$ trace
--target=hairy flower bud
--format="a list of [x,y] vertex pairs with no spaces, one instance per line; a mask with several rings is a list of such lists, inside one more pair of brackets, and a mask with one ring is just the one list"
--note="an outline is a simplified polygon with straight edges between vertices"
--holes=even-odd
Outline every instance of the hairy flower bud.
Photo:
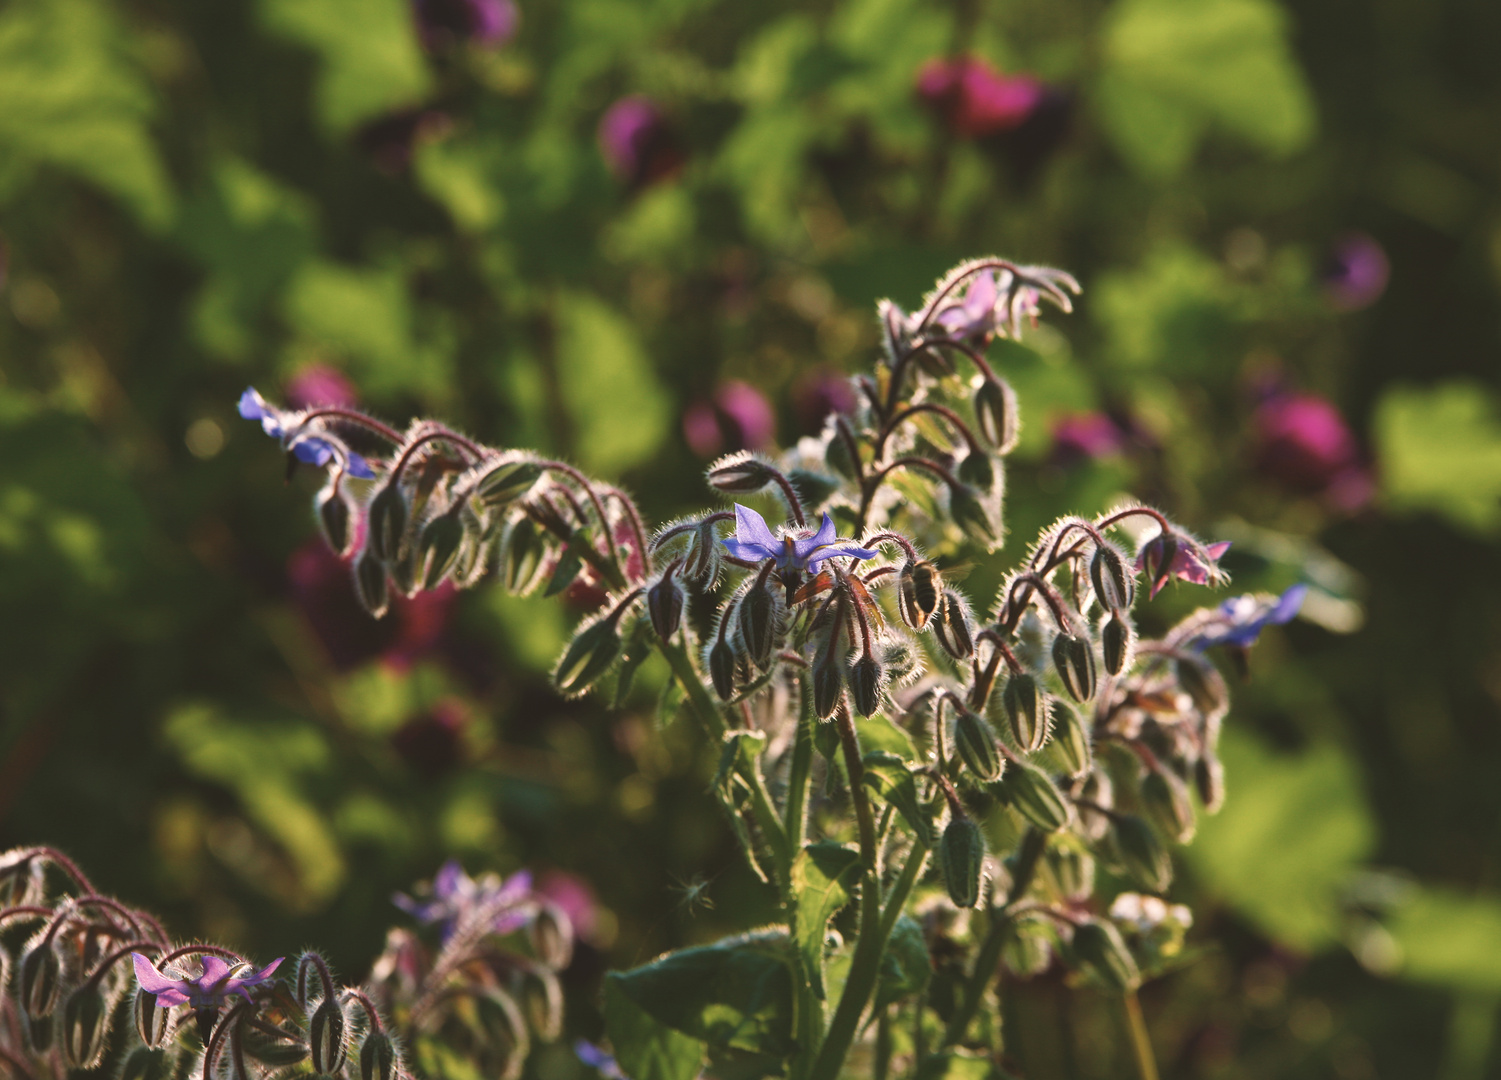
[[1131,607],[1134,596],[1134,581],[1125,559],[1119,550],[1109,544],[1101,544],[1096,549],[1090,565],[1091,580],[1096,596],[1102,607],[1114,613]]
[[371,497],[368,512],[368,534],[367,543],[370,551],[383,560],[394,560],[401,550],[410,513],[406,495],[399,483],[388,479]]
[[1055,832],[1067,826],[1070,820],[1069,804],[1051,778],[1039,768],[1025,761],[1014,761],[997,785],[997,789],[1004,799],[1028,820],[1044,831]]
[[1077,702],[1086,702],[1093,699],[1097,686],[1097,676],[1092,644],[1088,639],[1065,631],[1055,637],[1052,648],[1053,661],[1067,693]]
[[857,713],[864,717],[868,717],[879,711],[883,687],[883,673],[880,663],[873,655],[865,654],[860,656],[852,666],[848,678],[852,702]]
[[1061,700],[1054,700],[1052,704],[1052,743],[1053,753],[1069,776],[1077,778],[1089,772],[1093,763],[1091,735],[1083,719],[1076,710]]
[[1095,878],[1095,861],[1089,854],[1071,846],[1051,845],[1047,851],[1047,862],[1063,898],[1072,901],[1086,900],[1093,893]]
[[582,627],[577,631],[558,664],[553,676],[554,686],[565,695],[581,694],[612,665],[621,652],[622,644],[618,626],[620,616],[618,611]]
[[712,521],[704,520],[692,532],[686,552],[683,572],[686,579],[703,584],[711,583],[718,576],[723,548],[716,535]]
[[489,507],[498,508],[508,505],[527,493],[541,476],[544,471],[539,463],[525,459],[496,462],[480,466],[481,471],[474,483],[475,497]]
[[956,659],[967,659],[974,654],[974,641],[967,604],[954,590],[945,590],[937,615],[931,624],[936,638],[943,649]]
[[1148,541],[1141,551],[1140,559],[1143,572],[1150,587],[1149,591],[1154,596],[1172,577],[1172,567],[1177,554],[1179,544],[1175,534],[1169,531],[1165,531]]
[[345,1038],[346,1022],[343,1011],[336,999],[324,999],[313,1012],[309,1022],[308,1037],[312,1065],[316,1073],[327,1075],[337,1073],[343,1066],[347,1053]]
[[1146,816],[1163,834],[1179,843],[1187,843],[1192,840],[1196,827],[1195,815],[1186,785],[1171,769],[1149,769],[1140,787],[1140,800]]
[[949,898],[957,906],[967,908],[975,906],[979,899],[985,847],[982,833],[978,825],[967,817],[955,816],[947,824],[940,841],[940,861]]
[[[998,501],[993,496],[969,483],[950,487],[950,510],[953,519],[973,541],[988,550],[992,550],[999,545],[1004,535],[1004,528],[1000,518]],[[974,459],[987,460],[981,455],[971,454],[966,460]]]
[[1036,679],[1030,673],[1018,672],[1009,678],[1002,692],[1002,704],[1014,741],[1021,750],[1028,753],[1035,752],[1045,744],[1049,735],[1046,702]]
[[160,1049],[140,1045],[125,1056],[115,1080],[165,1080],[172,1075],[173,1069],[178,1060],[177,1056]]
[[1217,756],[1206,749],[1195,763],[1195,785],[1206,812],[1214,815],[1222,808],[1225,796],[1224,769]]
[[383,1031],[373,1031],[366,1035],[361,1045],[359,1058],[360,1080],[392,1080],[396,1073],[397,1059],[395,1046],[391,1038]]
[[1137,815],[1122,814],[1112,820],[1110,835],[1115,856],[1126,873],[1143,888],[1153,892],[1164,892],[1170,886],[1173,872],[1170,854],[1150,825]]
[[448,574],[456,561],[465,538],[465,530],[460,514],[461,504],[457,504],[451,509],[434,517],[423,526],[418,541],[418,566],[422,587],[428,589],[435,589]]
[[832,716],[842,695],[843,687],[842,665],[834,658],[821,655],[813,665],[812,674],[815,713],[822,719],[827,719]]
[[1119,613],[1113,613],[1105,623],[1101,631],[1101,644],[1105,670],[1113,676],[1119,675],[1125,667],[1133,644],[1133,630],[1130,623]]
[[19,968],[18,1001],[24,1013],[32,1019],[48,1016],[54,1011],[58,1002],[61,964],[56,951],[49,942],[43,940],[31,947],[22,957]]
[[1223,678],[1208,660],[1184,655],[1177,658],[1174,668],[1179,685],[1190,697],[1196,709],[1206,717],[1216,715],[1228,707],[1228,691]]
[[936,566],[924,560],[908,560],[900,570],[897,585],[897,598],[899,614],[906,625],[916,631],[924,630],[939,608],[943,597],[941,576]]
[[62,1045],[65,1059],[72,1068],[87,1069],[94,1067],[102,1054],[109,1029],[109,1003],[97,987],[86,983],[71,992],[63,1002],[61,1027]]
[[354,513],[350,500],[342,489],[340,474],[336,473],[330,483],[320,490],[315,499],[315,511],[319,526],[331,549],[341,557],[348,554],[353,536],[353,531],[350,526]]
[[1117,993],[1124,993],[1134,990],[1140,985],[1141,977],[1136,964],[1115,926],[1107,922],[1090,919],[1076,926],[1073,933],[1072,950],[1077,961],[1108,989]]
[[171,1009],[158,1006],[157,996],[138,987],[135,993],[133,1003],[133,1014],[136,1030],[141,1042],[145,1047],[154,1048],[165,1045],[171,1018]]
[[653,628],[662,641],[668,641],[675,635],[680,626],[685,603],[685,595],[681,586],[674,580],[670,567],[657,582],[651,586],[647,593],[647,606]]
[[708,666],[712,684],[718,696],[723,700],[729,700],[734,694],[737,660],[734,649],[727,640],[720,638],[711,649],[708,658]]
[[748,451],[743,451],[720,458],[708,468],[707,477],[709,484],[718,491],[730,494],[752,494],[763,489],[775,481],[779,474],[773,466]]
[[389,591],[386,566],[368,547],[355,561],[354,571],[355,593],[361,604],[371,616],[378,619],[385,615],[389,605]]
[[1003,761],[996,747],[995,733],[984,719],[968,709],[956,705],[956,715],[953,731],[954,744],[961,759],[969,770],[981,780],[992,781],[1000,776],[1003,766]]
[[998,454],[1006,454],[1014,448],[1019,432],[1017,399],[1015,393],[1005,380],[986,378],[975,393],[974,406],[978,429],[981,435]]
[[764,577],[754,582],[739,603],[737,613],[739,630],[750,658],[757,667],[764,670],[769,666],[772,650],[776,643],[778,618],[777,599]]
[[525,594],[535,587],[541,576],[546,546],[538,526],[529,517],[521,516],[511,521],[502,534],[499,557],[502,580],[508,592],[516,594]]

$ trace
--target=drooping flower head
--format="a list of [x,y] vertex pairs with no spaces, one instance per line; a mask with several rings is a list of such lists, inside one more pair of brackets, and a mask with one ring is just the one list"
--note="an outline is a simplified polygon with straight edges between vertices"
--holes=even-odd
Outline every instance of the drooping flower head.
[[486,932],[503,935],[522,928],[535,918],[538,908],[529,871],[523,870],[503,880],[496,874],[485,874],[477,879],[467,876],[457,859],[445,863],[433,879],[431,897],[416,899],[400,893],[392,895],[393,903],[425,924],[441,924],[442,935],[445,940],[460,926],[479,919],[489,924]]
[[1135,561],[1136,568],[1151,585],[1149,597],[1155,597],[1171,578],[1177,578],[1198,585],[1221,584],[1227,577],[1219,567],[1217,562],[1230,549],[1231,541],[1204,544],[1181,530],[1159,533],[1141,546]]
[[1269,594],[1247,594],[1224,601],[1198,628],[1188,643],[1189,647],[1202,651],[1209,648],[1222,645],[1246,648],[1252,645],[1267,626],[1285,624],[1296,616],[1307,594],[1308,585],[1298,584],[1289,588],[1280,596]]
[[209,954],[200,957],[201,973],[195,977],[179,976],[174,978],[158,970],[148,958],[138,953],[132,953],[136,977],[142,990],[155,995],[158,1007],[165,1008],[180,1005],[189,1005],[196,1011],[210,1011],[219,1009],[231,995],[238,993],[248,1000],[252,1000],[250,990],[268,981],[281,962],[280,957],[257,972],[249,963],[230,964],[220,957]]
[[364,459],[321,428],[305,427],[305,414],[298,412],[284,411],[271,405],[253,388],[247,388],[239,400],[238,411],[243,418],[259,421],[265,433],[280,441],[284,449],[295,456],[297,460],[322,468],[334,461],[352,476],[364,479],[374,479],[375,473]]
[[721,541],[732,556],[755,563],[771,558],[779,571],[816,570],[819,563],[832,557],[845,556],[861,559],[873,558],[878,554],[877,550],[861,548],[855,541],[838,538],[832,518],[825,512],[818,531],[800,530],[785,531],[781,537],[773,534],[763,518],[753,510],[736,503],[736,535]]

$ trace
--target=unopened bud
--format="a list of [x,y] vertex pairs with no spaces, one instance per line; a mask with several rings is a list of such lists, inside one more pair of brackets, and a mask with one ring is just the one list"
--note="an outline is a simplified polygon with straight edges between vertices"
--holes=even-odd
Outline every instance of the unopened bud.
[[1028,820],[1044,831],[1055,832],[1067,826],[1070,820],[1069,804],[1051,778],[1039,768],[1025,761],[1014,761],[997,785],[997,789],[1004,799]]
[[1073,933],[1072,950],[1077,961],[1109,990],[1124,994],[1137,988],[1141,980],[1139,969],[1115,926],[1110,923],[1091,919],[1076,926]]
[[315,500],[315,510],[321,531],[333,551],[342,558],[349,552],[353,531],[350,526],[354,511],[348,498],[344,493],[337,472],[334,479],[320,491]]
[[345,1038],[346,1021],[343,1012],[337,1001],[332,999],[324,999],[310,1017],[308,1040],[314,1072],[327,1075],[336,1073],[343,1066],[347,1053]]
[[1073,847],[1049,846],[1047,853],[1048,863],[1063,898],[1067,900],[1085,900],[1093,893],[1095,877],[1095,861],[1090,855]]
[[1150,591],[1153,595],[1166,584],[1172,575],[1172,566],[1178,550],[1178,542],[1175,534],[1171,532],[1162,532],[1147,543],[1142,550],[1141,560],[1145,577],[1150,584]]
[[23,1012],[29,1017],[35,1019],[49,1016],[56,1007],[59,995],[60,965],[59,957],[50,943],[44,940],[37,943],[22,956],[19,970],[18,997]]
[[1002,703],[1014,741],[1021,750],[1028,753],[1035,752],[1045,744],[1049,736],[1046,703],[1036,679],[1030,673],[1018,672],[1009,678],[1002,692]]
[[433,518],[424,525],[421,531],[418,544],[420,577],[424,589],[435,589],[448,574],[456,561],[465,537],[465,532],[458,505],[448,511]]
[[534,954],[546,966],[555,970],[567,968],[573,956],[574,936],[573,925],[567,913],[558,905],[549,901],[543,901],[529,928],[529,934]]
[[476,482],[474,490],[477,498],[488,506],[495,508],[506,506],[528,492],[542,474],[543,469],[537,462],[526,460],[501,462],[487,466]]
[[1223,765],[1214,754],[1206,750],[1195,763],[1195,784],[1207,814],[1215,814],[1222,808],[1225,796],[1224,775]]
[[939,608],[942,601],[942,584],[940,572],[932,563],[922,560],[908,560],[899,571],[897,594],[899,614],[906,625],[916,631],[924,630]]
[[1076,710],[1061,700],[1055,700],[1052,704],[1052,749],[1064,771],[1071,777],[1080,777],[1089,771],[1093,763],[1091,735],[1083,719]]
[[1024,978],[1034,977],[1046,971],[1052,962],[1052,950],[1050,940],[1050,928],[1046,920],[1035,916],[1024,915],[1007,920],[1002,956],[1007,971]]
[[1097,676],[1092,644],[1088,639],[1065,631],[1055,637],[1052,649],[1054,664],[1069,696],[1079,703],[1093,700],[1097,685]]
[[545,551],[545,544],[537,525],[528,517],[522,516],[512,521],[503,532],[500,549],[500,563],[502,579],[507,590],[515,595],[529,592],[540,579]]
[[764,580],[757,580],[751,586],[740,602],[738,609],[738,625],[749,656],[759,669],[765,670],[769,666],[772,650],[776,643],[778,615],[776,599],[773,591]]
[[834,712],[842,695],[843,687],[842,666],[835,658],[820,656],[814,665],[812,671],[814,702],[815,711],[820,719],[828,719]]
[[685,604],[685,595],[683,589],[673,578],[671,568],[647,592],[647,607],[653,628],[660,639],[665,642],[671,639],[679,629]]
[[1003,379],[991,379],[987,378],[976,391],[974,402],[977,425],[981,435],[999,454],[1009,453],[1015,446],[1019,432],[1017,398],[1009,384]]
[[372,617],[379,619],[385,615],[389,604],[389,592],[386,565],[367,546],[354,563],[354,579],[356,595],[361,604]]
[[966,602],[951,590],[946,590],[936,618],[932,623],[934,633],[940,645],[955,659],[967,659],[974,654],[974,642]]
[[686,579],[702,584],[712,582],[719,572],[722,547],[716,536],[712,521],[703,521],[693,530],[686,552],[683,572]]
[[1119,675],[1125,667],[1133,642],[1133,631],[1130,623],[1119,613],[1114,613],[1105,623],[1101,632],[1101,641],[1104,664],[1106,671],[1113,676]]
[[1175,671],[1179,685],[1190,697],[1196,709],[1207,718],[1221,712],[1228,707],[1229,694],[1223,678],[1208,660],[1195,657],[1181,656],[1175,661]]
[[103,1051],[109,1028],[109,1013],[108,1002],[98,988],[86,983],[71,992],[63,1002],[62,1013],[62,1046],[65,1058],[69,1065],[78,1069],[89,1069],[95,1066]]
[[164,1045],[171,1019],[171,1009],[159,1006],[156,995],[138,988],[133,999],[133,1014],[136,1030],[142,1044],[150,1049]]
[[730,494],[752,494],[763,489],[775,481],[779,474],[771,465],[748,451],[742,451],[722,458],[711,465],[707,473],[708,483],[718,491]]
[[711,649],[707,660],[712,684],[718,696],[723,700],[729,700],[734,695],[736,665],[736,658],[734,650],[727,640],[720,638]]
[[996,483],[996,469],[995,464],[989,454],[982,451],[971,450],[957,465],[956,470],[958,478],[975,490],[976,494],[982,498],[993,491]]
[[1193,837],[1196,827],[1194,812],[1186,784],[1177,774],[1166,768],[1149,770],[1141,783],[1140,796],[1142,807],[1148,818],[1163,834],[1179,843],[1188,843]]
[[1116,857],[1129,876],[1145,889],[1154,892],[1165,892],[1170,885],[1172,878],[1172,865],[1169,853],[1150,825],[1139,816],[1124,814],[1113,818],[1110,832]]
[[940,860],[948,895],[956,906],[967,908],[975,906],[979,899],[985,847],[980,827],[968,817],[954,816],[946,827],[940,840]]
[[844,437],[836,429],[826,443],[825,460],[833,469],[846,478],[853,480],[858,478],[857,464]]
[[[950,486],[950,508],[953,519],[974,542],[989,550],[993,550],[1003,540],[1004,528],[999,518],[998,503],[984,492],[970,484],[966,483],[958,486]],[[984,456],[971,454],[969,459]]]
[[857,713],[864,717],[869,717],[879,710],[882,693],[883,674],[880,663],[873,655],[865,654],[857,659],[849,672],[849,684],[852,702]]
[[1003,760],[997,750],[995,734],[986,721],[968,709],[956,706],[956,715],[953,732],[955,746],[961,759],[969,770],[981,780],[991,781],[1000,776],[1003,766]]
[[393,1040],[383,1031],[373,1031],[367,1034],[360,1047],[359,1063],[361,1080],[393,1080],[396,1070],[397,1057]]
[[1134,585],[1132,576],[1121,553],[1111,545],[1103,544],[1097,547],[1090,565],[1090,575],[1096,596],[1102,607],[1111,612],[1119,612],[1130,607],[1134,597]]
[[388,479],[371,498],[368,511],[368,548],[381,560],[393,560],[400,551],[408,522],[409,512],[406,496],[398,483]]
[[609,615],[583,627],[577,632],[562,656],[553,676],[554,685],[562,693],[568,695],[581,694],[606,671],[619,655],[622,645],[618,627],[618,613]]

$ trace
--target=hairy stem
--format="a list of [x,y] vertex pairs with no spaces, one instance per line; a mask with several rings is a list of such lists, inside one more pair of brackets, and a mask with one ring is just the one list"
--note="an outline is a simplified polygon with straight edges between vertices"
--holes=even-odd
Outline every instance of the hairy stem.
[[1133,989],[1122,996],[1123,1007],[1131,1039],[1137,1070],[1140,1080],[1159,1080],[1159,1075],[1137,993]]

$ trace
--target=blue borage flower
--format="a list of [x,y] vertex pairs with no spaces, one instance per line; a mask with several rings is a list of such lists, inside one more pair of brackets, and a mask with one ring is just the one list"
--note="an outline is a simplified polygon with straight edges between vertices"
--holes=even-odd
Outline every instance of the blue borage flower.
[[260,421],[265,433],[281,441],[284,447],[300,461],[320,467],[326,466],[336,459],[350,475],[363,479],[373,479],[376,475],[365,459],[320,429],[304,430],[306,413],[280,410],[270,404],[253,388],[247,388],[239,399],[238,412],[244,418]]
[[785,534],[778,538],[760,515],[749,508],[735,504],[736,534],[721,541],[732,556],[755,563],[772,558],[778,570],[815,570],[818,564],[830,558],[843,556],[864,559],[875,558],[880,552],[860,547],[855,541],[838,539],[831,516],[825,512],[819,530],[809,535]]
[[477,916],[493,921],[490,932],[503,935],[520,929],[532,921],[538,910],[530,871],[523,870],[504,880],[493,874],[486,874],[477,879],[470,878],[457,860],[448,860],[434,877],[431,898],[417,899],[398,892],[392,896],[393,903],[425,924],[440,923],[444,940],[461,924]]
[[1280,597],[1270,594],[1249,594],[1229,599],[1207,613],[1186,642],[1187,646],[1199,651],[1221,645],[1246,648],[1254,644],[1262,630],[1268,626],[1285,624],[1297,615],[1308,591],[1308,585],[1298,584],[1286,590]]
[[283,959],[273,961],[257,972],[247,963],[232,965],[216,955],[203,955],[200,959],[202,971],[196,978],[171,977],[160,972],[148,958],[139,953],[131,953],[138,983],[143,991],[155,995],[157,1006],[164,1008],[187,1004],[197,1011],[219,1009],[233,993],[238,993],[251,1000],[250,990],[268,981]]

